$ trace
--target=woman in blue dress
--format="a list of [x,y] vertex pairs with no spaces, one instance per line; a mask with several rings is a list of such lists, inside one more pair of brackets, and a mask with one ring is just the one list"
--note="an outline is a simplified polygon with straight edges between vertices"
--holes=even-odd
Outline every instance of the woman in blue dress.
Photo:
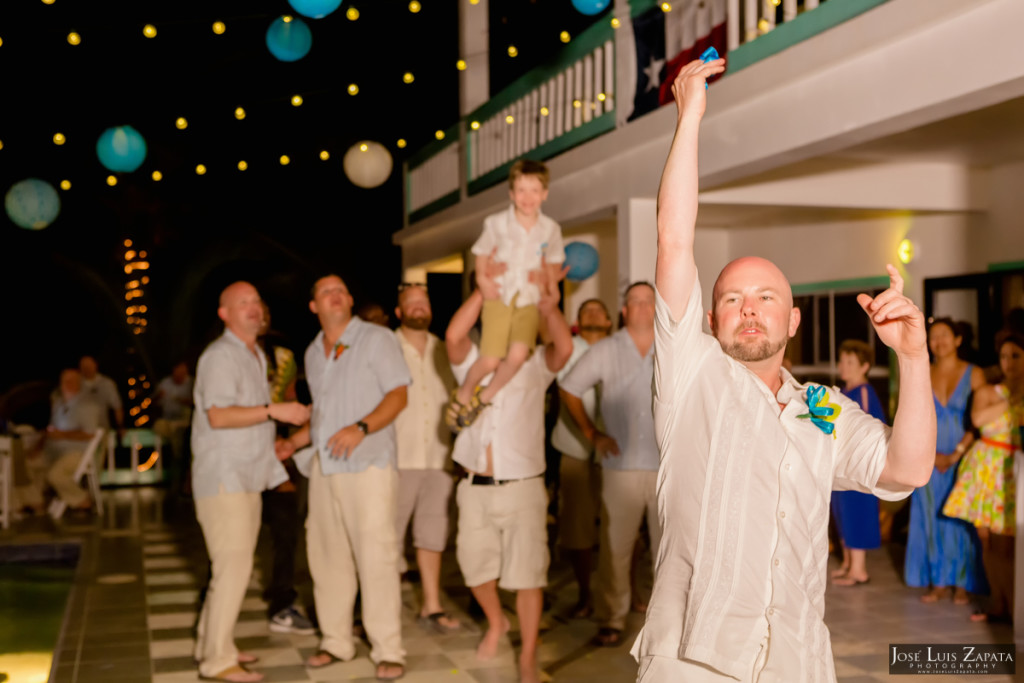
[[[866,551],[881,546],[879,523],[879,502],[875,496],[857,491],[834,491],[831,508],[842,540],[843,560],[841,567],[832,574],[836,586],[854,586],[868,582],[869,576],[866,566]],[[863,341],[847,340],[840,345],[837,368],[839,377],[844,384],[843,394],[858,404],[864,411],[883,422],[887,422],[884,410],[875,391],[866,379],[873,355],[871,347]]]
[[947,318],[938,318],[931,323],[928,334],[929,348],[932,354],[931,377],[937,417],[937,437],[935,467],[927,485],[914,491],[910,500],[910,521],[905,564],[905,579],[908,586],[930,588],[920,599],[930,604],[952,596],[956,604],[969,604],[968,593],[984,593],[987,589],[980,561],[980,546],[976,530],[966,522],[943,515],[941,510],[955,482],[958,462],[974,440],[973,434],[965,429],[965,413],[971,392],[986,385],[980,369],[959,358],[958,351],[962,339],[957,333],[955,323]]

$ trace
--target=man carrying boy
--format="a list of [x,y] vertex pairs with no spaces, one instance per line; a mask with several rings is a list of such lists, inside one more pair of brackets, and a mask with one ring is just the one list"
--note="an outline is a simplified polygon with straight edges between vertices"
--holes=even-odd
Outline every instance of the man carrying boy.
[[[551,280],[556,281],[565,257],[559,224],[541,214],[541,205],[548,197],[549,173],[544,163],[520,159],[511,168],[509,177],[511,205],[508,209],[485,218],[483,234],[472,247],[476,260],[477,283],[483,296],[480,354],[453,397],[455,420],[447,419],[454,432],[471,424],[502,387],[506,385],[524,363],[535,345],[539,318],[537,306],[541,296],[530,272],[543,268]],[[504,263],[508,269],[495,277],[490,276],[492,260]],[[486,387],[477,387],[492,372],[494,377]]]

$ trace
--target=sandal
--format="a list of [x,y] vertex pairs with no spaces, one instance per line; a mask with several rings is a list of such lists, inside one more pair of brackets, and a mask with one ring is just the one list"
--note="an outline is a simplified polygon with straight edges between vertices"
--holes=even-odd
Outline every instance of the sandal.
[[[421,626],[438,634],[444,635],[458,631],[461,627],[457,620],[453,620],[452,616],[442,611],[418,617],[417,621]],[[450,622],[454,621],[455,626],[447,626],[441,622],[443,618]]]
[[[376,674],[375,676],[377,680],[386,681],[390,681],[397,680],[403,677],[405,672],[404,664],[396,662],[386,661],[382,661],[377,664]],[[397,675],[391,676],[383,676],[381,673],[381,668],[397,668],[401,670]]]
[[[323,668],[332,664],[345,662],[345,660],[326,650],[319,650],[305,661],[305,666],[310,669],[318,669]],[[321,658],[325,656],[328,657],[328,660],[318,664],[312,664],[312,660]]]
[[459,413],[457,419],[460,431],[472,425],[485,408],[489,407],[491,403],[485,403],[481,401],[479,396],[482,390],[482,386],[477,386],[474,391],[473,396],[468,406],[464,406],[462,412]]
[[920,601],[927,604],[936,603],[951,596],[949,587],[936,587],[920,597]]
[[457,398],[458,387],[452,391],[450,400],[444,411],[444,421],[446,425],[452,433],[457,434],[461,431],[462,427],[460,423],[461,416],[468,410],[468,406],[461,403]]
[[224,670],[213,676],[205,676],[201,674],[198,676],[199,680],[208,681],[218,681],[230,683],[258,683],[264,680],[264,675],[257,672],[252,672],[239,665],[236,665]]
[[593,645],[604,647],[614,647],[620,644],[622,639],[621,634],[621,630],[608,627],[601,627],[596,635],[591,641]]

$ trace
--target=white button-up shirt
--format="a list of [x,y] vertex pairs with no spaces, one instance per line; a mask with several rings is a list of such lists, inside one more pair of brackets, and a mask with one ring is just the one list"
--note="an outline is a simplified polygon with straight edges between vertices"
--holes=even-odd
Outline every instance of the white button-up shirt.
[[471,249],[475,255],[491,256],[492,250],[497,249],[494,259],[507,265],[507,270],[495,279],[500,288],[503,304],[510,305],[517,292],[516,307],[535,305],[541,300],[538,287],[528,280],[530,271],[537,270],[545,263],[562,263],[566,259],[560,227],[557,222],[540,213],[535,225],[527,231],[517,220],[514,211],[514,206],[510,205],[507,210],[488,216],[484,221],[483,232]]
[[332,458],[327,442],[338,431],[363,419],[372,412],[390,391],[410,383],[409,371],[397,342],[389,329],[352,317],[339,340],[342,350],[338,355],[335,350],[325,357],[322,330],[314,339],[305,352],[306,375],[313,401],[310,432],[313,448],[319,453],[321,470],[324,475],[361,472],[371,467],[383,469],[396,466],[396,440],[394,423],[366,436],[346,458]]
[[276,432],[274,422],[270,420],[246,427],[232,428],[212,428],[207,414],[210,408],[262,406],[270,403],[266,357],[257,344],[254,354],[230,329],[224,333],[204,350],[198,361],[194,390],[195,409],[193,413],[191,444],[193,454],[192,477],[194,498],[216,496],[223,485],[224,493],[256,492],[275,487],[288,479],[287,472],[275,456],[274,443]]
[[[483,474],[487,469],[486,449],[491,446],[494,478],[501,480],[527,478],[543,474],[546,467],[544,410],[546,389],[557,375],[547,367],[545,347],[539,346],[513,377],[497,394],[491,403],[469,427],[461,431],[456,438],[453,454],[454,460],[470,471]],[[461,364],[451,366],[456,379],[460,384],[479,354],[475,344]]]
[[427,333],[427,342],[422,355],[407,339],[400,326],[395,333],[413,381],[408,389],[407,405],[394,421],[397,438],[397,460],[399,469],[445,469],[451,448],[451,432],[444,423],[443,413],[455,384],[445,347],[435,335]]
[[[558,419],[552,431],[551,438],[552,446],[563,454],[581,460],[590,460],[593,454],[593,446],[584,436],[565,405],[561,404]],[[590,348],[589,343],[580,336],[573,336],[573,352],[569,360],[556,376],[560,384],[579,360]],[[601,423],[597,410],[597,392],[592,388],[583,392],[582,399],[585,413],[596,426]],[[603,424],[599,428],[603,430]]]
[[601,384],[601,413],[607,432],[618,443],[620,455],[606,455],[601,461],[604,468],[616,470],[643,470],[654,471],[659,468],[659,454],[655,438],[652,411],[652,383],[654,367],[654,345],[642,357],[628,331],[624,328],[611,336],[594,344],[560,383],[560,388],[579,398],[586,390]]
[[804,386],[782,369],[783,384],[776,397],[749,368],[725,354],[717,340],[701,332],[701,288],[696,280],[683,318],[676,323],[660,294],[656,299],[654,420],[662,458],[658,479],[659,514],[664,531],[657,559],[654,588],[645,624],[631,652],[638,658],[649,655],[696,660],[738,679],[751,672],[763,638],[770,636],[767,659],[760,681],[791,683],[836,681],[829,632],[823,620],[828,552],[827,530],[831,489],[867,491],[889,501],[907,497],[911,489],[891,491],[876,485],[886,462],[890,428],[866,414],[835,387],[829,388],[829,400],[842,406],[832,438],[801,415],[807,412]]

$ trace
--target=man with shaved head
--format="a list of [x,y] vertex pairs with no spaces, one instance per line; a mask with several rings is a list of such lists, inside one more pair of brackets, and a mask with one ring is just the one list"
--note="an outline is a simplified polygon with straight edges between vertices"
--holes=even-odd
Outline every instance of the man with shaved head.
[[254,553],[261,522],[261,492],[287,481],[287,473],[275,455],[275,420],[299,426],[309,420],[309,408],[295,402],[272,403],[267,380],[267,358],[257,342],[263,318],[262,303],[256,288],[247,282],[235,282],[222,292],[217,313],[225,326],[224,333],[204,350],[198,361],[195,383],[191,446],[193,454],[192,478],[197,518],[202,529],[211,563],[211,578],[198,624],[195,657],[199,662],[199,673],[204,679],[248,683],[260,682],[264,675],[247,670],[241,665],[255,661],[253,656],[238,652],[233,640],[233,631],[252,571]]
[[716,280],[707,318],[713,337],[701,332],[702,304],[694,253],[694,235],[698,201],[697,140],[706,102],[705,79],[724,70],[724,60],[695,61],[683,68],[672,86],[678,110],[676,131],[659,190],[655,322],[654,422],[661,458],[657,489],[663,534],[656,567],[654,588],[645,624],[633,648],[641,681],[718,681],[827,682],[836,680],[828,629],[823,621],[828,549],[827,528],[831,490],[860,490],[887,500],[901,499],[930,480],[936,432],[923,315],[902,292],[903,280],[889,265],[890,288],[873,299],[864,293],[857,297],[881,340],[895,351],[899,366],[899,407],[892,430],[866,414],[835,387],[799,384],[782,366],[785,347],[801,323],[787,279],[772,262],[750,256],[730,262]]

